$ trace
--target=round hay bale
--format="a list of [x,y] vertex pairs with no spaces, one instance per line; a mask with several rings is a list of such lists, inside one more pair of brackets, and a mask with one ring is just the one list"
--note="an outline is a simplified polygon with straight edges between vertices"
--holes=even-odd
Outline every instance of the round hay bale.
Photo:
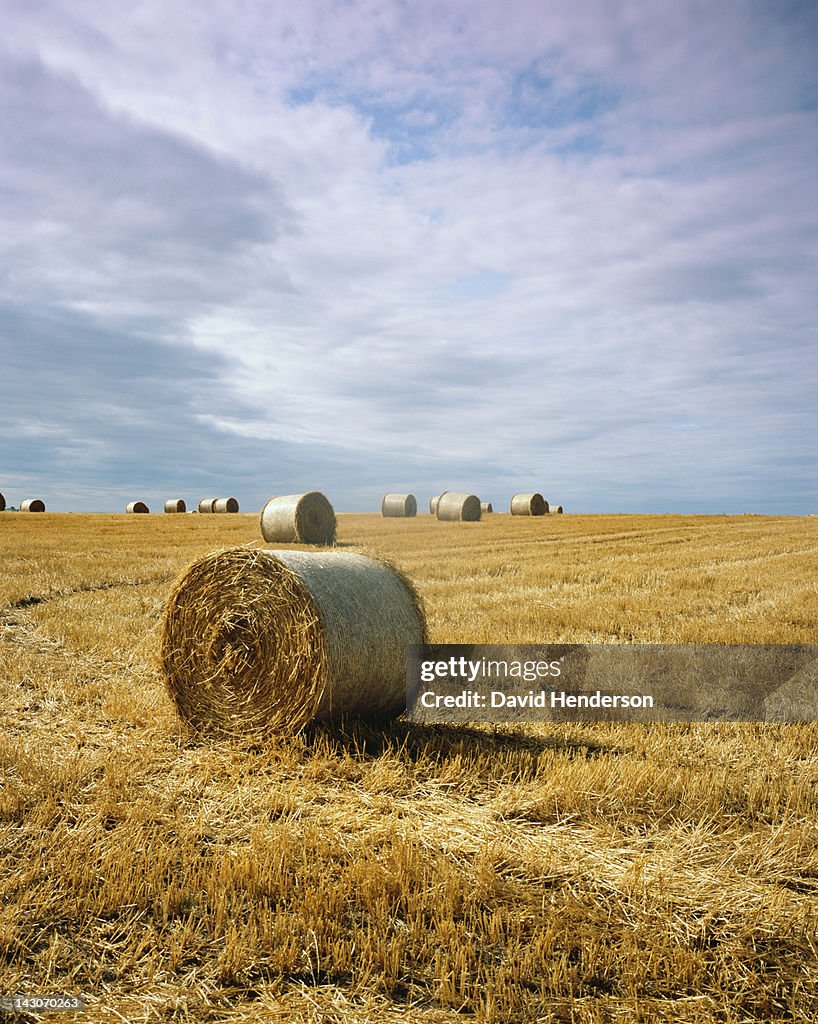
[[199,513],[212,513],[214,510],[214,506],[218,498],[203,498],[198,503],[198,509]]
[[185,501],[182,499],[170,499],[165,501],[164,506],[164,513],[168,514],[179,513],[185,513],[187,510]]
[[517,494],[512,496],[510,504],[510,511],[512,515],[525,516],[541,516],[545,514],[549,511],[549,506],[541,494],[537,493],[531,493],[529,494]]
[[21,502],[20,507],[20,512],[45,512],[45,505],[41,499],[26,499]]
[[442,492],[436,507],[436,515],[438,520],[453,521],[479,521],[481,517],[481,503],[478,496],[454,492]]
[[4,511],[6,507],[6,504],[5,499],[2,493],[0,493],[0,511]]
[[493,507],[491,502],[481,502],[481,514],[488,514],[493,513]]
[[189,566],[175,584],[166,604],[161,642],[161,662],[168,689],[181,717],[194,729],[218,734],[250,736],[299,731],[310,721],[350,715],[377,717],[397,715],[405,709],[406,645],[427,642],[423,608],[411,583],[396,568],[351,552],[266,551],[244,547],[209,554]]
[[146,503],[139,501],[131,501],[126,507],[126,513],[133,514],[147,514],[150,510]]
[[435,496],[430,499],[429,506],[429,510],[431,515],[436,516],[438,503],[443,494],[448,492],[443,492],[439,495]]
[[267,501],[261,511],[260,522],[262,536],[266,542],[301,543],[330,545],[335,541],[336,523],[335,514],[331,504],[321,492],[314,491],[303,494],[273,497]]
[[417,513],[417,504],[415,496],[411,494],[388,493],[383,497],[381,508],[382,516],[387,517],[400,517],[404,518],[415,517]]
[[556,506],[549,506],[549,514],[563,514],[563,505],[558,505]]
[[226,498],[219,498],[214,501],[212,512],[216,513],[238,513],[239,509],[239,504],[236,498],[232,497]]

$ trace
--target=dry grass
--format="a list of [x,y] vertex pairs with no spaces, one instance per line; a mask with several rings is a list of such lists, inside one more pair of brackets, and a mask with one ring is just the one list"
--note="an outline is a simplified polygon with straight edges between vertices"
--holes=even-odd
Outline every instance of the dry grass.
[[[248,743],[196,739],[179,723],[155,665],[158,628],[171,581],[184,565],[214,548],[257,541],[256,516],[56,516],[0,516],[0,717],[0,992],[69,991],[86,995],[89,1010],[65,1020],[118,1021],[507,1022],[740,1024],[818,1019],[818,727],[811,725],[627,725],[607,723],[478,729],[418,726],[317,728],[295,737]],[[339,545],[388,557],[415,580],[427,606],[432,642],[817,642],[818,535],[808,519],[688,517],[495,517],[475,525],[374,516],[339,516]]]

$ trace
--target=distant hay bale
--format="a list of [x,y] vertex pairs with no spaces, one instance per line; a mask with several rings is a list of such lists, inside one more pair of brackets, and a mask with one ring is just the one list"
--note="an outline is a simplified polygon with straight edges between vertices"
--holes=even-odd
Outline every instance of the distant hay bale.
[[405,709],[406,646],[427,642],[423,608],[411,583],[396,568],[351,552],[266,551],[244,547],[209,554],[188,567],[175,584],[166,604],[161,642],[161,662],[168,690],[181,717],[195,730],[225,735],[253,736],[297,732],[310,721],[336,719],[342,716],[383,717],[399,714]]
[[218,499],[216,498],[202,498],[198,503],[198,509],[199,513],[213,513],[215,504]]
[[512,515],[523,516],[541,516],[549,512],[549,506],[541,494],[537,493],[531,493],[529,494],[517,494],[512,496],[510,504],[510,511]]
[[331,545],[335,540],[336,520],[332,505],[321,492],[314,491],[298,495],[279,496],[269,499],[261,510],[260,521],[262,536],[267,543],[301,543]]
[[481,517],[481,503],[479,497],[467,494],[447,491],[440,496],[436,508],[436,515],[438,520],[451,521],[479,521]]
[[549,506],[548,510],[550,514],[563,514],[563,505],[558,505],[556,506]]
[[481,502],[481,514],[486,514],[493,513],[493,507],[491,502]]
[[126,507],[126,513],[133,514],[147,514],[150,510],[146,503],[139,501],[131,501]]
[[417,504],[415,496],[411,494],[388,493],[382,498],[381,512],[383,517],[395,517],[406,518],[415,517],[417,513]]
[[4,511],[6,507],[6,504],[5,499],[2,493],[0,493],[0,511]]
[[236,498],[232,497],[226,498],[219,498],[214,501],[212,512],[223,514],[226,513],[239,513],[239,504]]
[[[429,504],[429,508],[430,514],[436,516],[437,512],[437,506],[442,494],[440,494],[431,498]],[[447,492],[441,492],[444,494]]]
[[168,514],[181,513],[187,512],[185,500],[181,499],[170,499],[165,501],[164,506],[164,513]]
[[45,512],[45,505],[41,499],[26,499],[21,502],[20,507],[20,512],[41,512],[39,513]]

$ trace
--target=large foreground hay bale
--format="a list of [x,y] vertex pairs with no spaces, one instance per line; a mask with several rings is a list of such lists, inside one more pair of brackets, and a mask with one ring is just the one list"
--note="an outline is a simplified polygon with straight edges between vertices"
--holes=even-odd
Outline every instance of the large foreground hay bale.
[[5,499],[2,493],[0,493],[0,511],[4,511],[6,507],[6,504]]
[[165,501],[164,506],[164,513],[169,514],[182,513],[186,513],[186,502],[182,499],[170,499]]
[[198,503],[198,509],[199,513],[213,513],[215,504],[218,499],[216,498],[202,498]]
[[489,514],[493,513],[493,506],[491,502],[481,502],[481,514]]
[[447,493],[442,491],[442,494],[435,496],[430,499],[429,506],[429,510],[430,514],[436,516],[438,503],[443,494]]
[[173,588],[166,605],[161,643],[161,661],[168,689],[182,718],[196,730],[226,734],[263,735],[278,731],[295,732],[314,719],[334,719],[346,714],[373,717],[396,715],[405,709],[406,647],[427,641],[422,604],[409,581],[391,566],[351,552],[260,551],[245,547],[209,554],[188,567]]
[[45,512],[45,505],[43,501],[39,499],[26,499],[21,502],[20,507],[20,512]]
[[481,503],[478,496],[454,492],[444,492],[439,498],[436,509],[437,520],[454,521],[479,521],[481,517]]
[[387,517],[400,517],[404,518],[415,517],[417,513],[417,504],[415,496],[411,494],[388,493],[383,496],[381,508],[382,516]]
[[336,522],[334,511],[329,501],[321,492],[314,491],[298,495],[279,496],[269,499],[261,510],[260,521],[262,535],[267,543],[291,543],[332,544],[335,538]]
[[215,513],[239,513],[239,503],[235,497],[229,497],[227,498],[219,498],[215,500],[212,511]]
[[512,496],[510,504],[510,511],[512,515],[527,516],[541,516],[549,512],[549,508],[548,504],[540,493],[534,493],[526,494],[517,494]]
[[133,514],[148,514],[150,510],[146,503],[139,501],[131,501],[126,507],[126,513]]

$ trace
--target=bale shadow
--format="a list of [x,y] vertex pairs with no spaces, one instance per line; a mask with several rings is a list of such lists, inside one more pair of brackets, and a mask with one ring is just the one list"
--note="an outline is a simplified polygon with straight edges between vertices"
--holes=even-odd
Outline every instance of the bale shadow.
[[471,760],[493,754],[514,753],[535,762],[545,750],[559,751],[585,758],[622,755],[628,752],[621,744],[596,740],[592,737],[541,736],[526,732],[520,725],[492,726],[482,728],[459,724],[425,724],[401,720],[380,720],[349,718],[336,723],[310,723],[301,735],[308,749],[334,750],[340,758],[344,756],[363,761],[372,761],[388,754],[398,754],[414,762],[433,760],[442,762],[457,758]]

